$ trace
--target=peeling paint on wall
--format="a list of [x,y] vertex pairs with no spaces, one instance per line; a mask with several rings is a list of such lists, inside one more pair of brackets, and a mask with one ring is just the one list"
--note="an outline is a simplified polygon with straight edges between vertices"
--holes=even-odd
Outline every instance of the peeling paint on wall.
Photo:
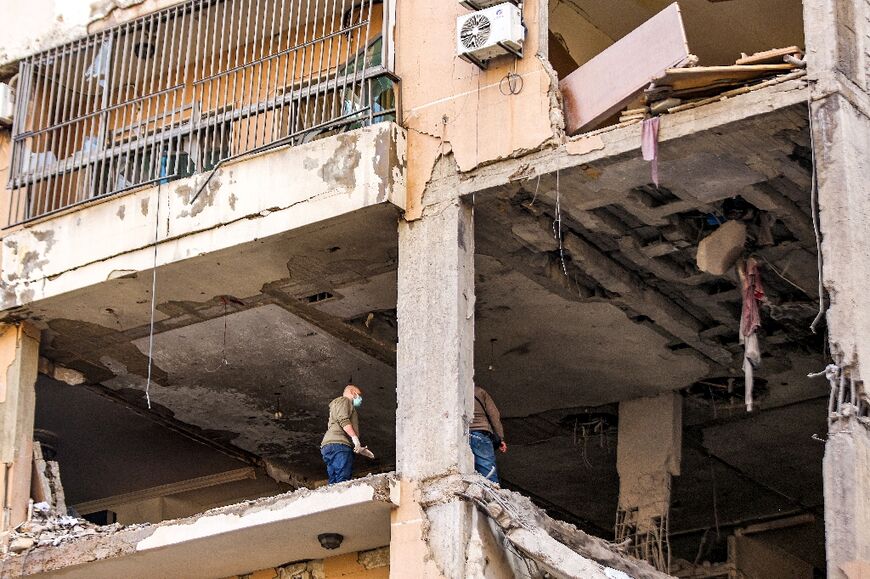
[[[404,198],[404,144],[404,131],[395,124],[381,123],[347,133],[226,163],[211,176],[202,174],[173,182],[170,186],[155,185],[108,198],[7,233],[0,252],[5,263],[0,278],[4,283],[0,291],[0,309],[8,309],[117,278],[154,267],[155,213],[161,218],[156,232],[162,248],[158,252],[158,266],[260,239],[373,205]],[[190,202],[208,178],[207,184],[195,201]],[[377,159],[376,167],[363,159]]]
[[341,187],[347,190],[353,190],[356,185],[355,172],[361,160],[361,152],[358,146],[358,135],[352,134],[337,135],[339,145],[331,159],[322,165],[319,172],[321,178],[330,185]]

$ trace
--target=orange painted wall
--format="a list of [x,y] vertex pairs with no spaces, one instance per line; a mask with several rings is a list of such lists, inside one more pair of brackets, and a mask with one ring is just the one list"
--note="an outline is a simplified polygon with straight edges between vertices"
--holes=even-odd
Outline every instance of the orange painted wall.
[[[538,53],[546,55],[546,35],[542,39],[538,28],[546,29],[539,17],[540,0],[527,0],[524,4],[524,18],[527,30],[523,59],[518,61],[508,56],[493,62],[485,72],[456,56],[456,18],[469,12],[456,2],[398,1],[396,21],[396,71],[402,82],[403,123],[408,129],[408,194],[406,219],[419,218],[423,193],[438,157],[452,152],[459,171],[467,171],[481,164],[509,156],[519,151],[533,149],[550,139],[554,133],[550,119],[550,77]],[[500,82],[511,70],[524,77],[522,90],[518,95],[503,94],[499,89]]]

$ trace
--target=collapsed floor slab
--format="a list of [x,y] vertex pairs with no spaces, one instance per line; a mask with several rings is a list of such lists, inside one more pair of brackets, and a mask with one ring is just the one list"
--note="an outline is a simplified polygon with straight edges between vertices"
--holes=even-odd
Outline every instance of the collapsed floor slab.
[[[107,532],[91,532],[57,546],[36,547],[18,554],[8,555],[0,561],[0,576],[80,577],[90,579],[145,576],[226,577],[300,560],[315,559],[375,548],[389,544],[392,475],[377,475],[315,490],[302,489],[294,492],[210,510],[197,516],[150,525],[138,525]],[[337,549],[326,551],[319,543],[317,535],[324,532],[339,533],[345,538]],[[227,557],[214,557],[215,553],[233,554]]]
[[472,475],[460,479],[450,479],[444,487],[432,486],[424,494],[424,501],[434,503],[443,500],[443,494],[452,492],[475,505],[495,523],[496,533],[530,564],[552,577],[603,578],[665,579],[670,576],[660,572],[647,563],[622,553],[623,547],[590,535],[567,523],[553,519],[528,499],[520,494],[496,487],[478,475]]

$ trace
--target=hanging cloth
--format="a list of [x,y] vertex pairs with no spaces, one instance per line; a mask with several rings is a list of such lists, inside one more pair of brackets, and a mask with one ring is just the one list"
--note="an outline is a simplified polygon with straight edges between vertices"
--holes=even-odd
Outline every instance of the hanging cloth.
[[738,271],[742,288],[742,308],[739,333],[740,343],[744,345],[744,358],[743,363],[745,394],[745,403],[748,412],[753,411],[753,398],[754,372],[761,366],[761,354],[757,331],[761,325],[759,305],[765,298],[760,272],[757,260],[751,257],[744,262],[738,263]]
[[658,139],[660,123],[660,117],[652,117],[643,121],[642,128],[642,151],[643,159],[651,162],[651,178],[656,187],[659,187],[658,159]]

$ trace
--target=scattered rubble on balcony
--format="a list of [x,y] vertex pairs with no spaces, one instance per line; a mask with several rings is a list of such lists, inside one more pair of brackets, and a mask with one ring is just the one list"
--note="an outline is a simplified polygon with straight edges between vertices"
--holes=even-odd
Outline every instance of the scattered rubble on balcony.
[[44,448],[40,442],[34,441],[34,449],[31,497],[28,512],[27,520],[11,531],[8,552],[13,555],[26,552],[35,547],[56,546],[86,537],[111,534],[122,528],[119,524],[99,526],[80,518],[68,514],[58,463],[51,459],[53,454],[50,445]]
[[106,526],[99,526],[79,518],[60,513],[46,502],[33,504],[30,520],[25,522],[12,532],[9,548],[9,553],[16,554],[25,552],[34,547],[56,546],[86,537],[112,534],[122,528],[118,523]]

